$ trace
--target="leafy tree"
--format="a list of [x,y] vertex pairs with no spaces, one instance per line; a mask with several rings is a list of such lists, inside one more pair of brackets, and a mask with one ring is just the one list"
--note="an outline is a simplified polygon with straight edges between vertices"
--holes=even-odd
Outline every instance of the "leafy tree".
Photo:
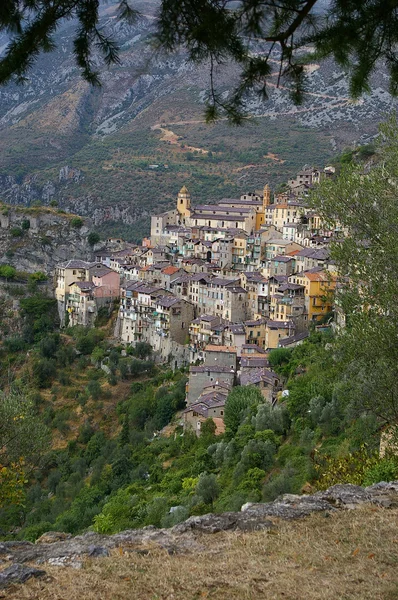
[[149,343],[145,342],[137,342],[137,344],[132,348],[133,355],[143,360],[144,360],[150,357],[152,353],[152,347]]
[[86,389],[93,399],[93,400],[97,400],[101,398],[102,392],[101,384],[96,380],[91,380],[88,384]]
[[232,433],[236,433],[239,426],[243,420],[249,413],[250,409],[255,407],[259,404],[263,402],[263,398],[259,389],[253,386],[243,387],[238,386],[233,389],[228,396],[225,406],[224,422],[226,426]]
[[22,501],[22,489],[26,481],[26,475],[31,472],[33,468],[37,467],[40,459],[49,445],[49,433],[41,418],[36,415],[33,403],[29,398],[21,392],[12,389],[8,394],[0,393],[0,507],[5,504]]
[[200,475],[196,488],[196,494],[203,499],[203,503],[212,505],[217,498],[220,491],[216,475],[212,473],[209,474],[205,472]]
[[340,384],[335,388],[334,397],[344,404],[350,403],[352,416],[358,416],[364,412],[372,412],[384,422],[396,422],[398,418],[398,345],[394,343],[398,324],[398,305],[396,300],[398,293],[398,238],[397,233],[398,213],[397,195],[398,167],[398,124],[393,119],[381,127],[381,135],[378,144],[378,162],[370,169],[365,170],[363,165],[350,164],[343,169],[339,178],[332,182],[325,182],[313,198],[314,204],[328,226],[339,231],[344,228],[347,234],[332,244],[332,254],[340,274],[340,285],[337,300],[338,309],[346,315],[346,325],[337,338],[335,346],[335,356],[339,366]]
[[[162,0],[158,11],[156,38],[159,46],[170,53],[183,46],[192,62],[209,61],[211,81],[208,106],[208,118],[215,118],[219,107],[225,110],[232,120],[239,123],[246,92],[253,87],[263,98],[267,98],[267,80],[272,72],[273,49],[278,48],[280,57],[280,77],[290,79],[293,99],[297,102],[302,101],[305,78],[305,63],[330,57],[350,72],[351,94],[356,97],[368,89],[370,76],[379,60],[384,60],[390,73],[390,86],[393,93],[398,91],[398,17],[395,3],[378,0],[367,2],[360,0],[338,0],[326,4],[316,0],[271,0],[261,3],[256,0],[244,0],[238,4],[221,0]],[[0,62],[0,85],[14,78],[21,82],[39,53],[54,49],[54,36],[58,23],[64,19],[75,20],[76,30],[73,46],[75,59],[85,79],[93,84],[99,84],[98,74],[94,68],[93,51],[99,48],[107,65],[119,62],[118,43],[99,27],[99,3],[91,0],[56,0],[49,4],[47,0],[3,0],[0,18],[0,29],[11,34],[11,40]],[[227,58],[236,62],[241,67],[241,75],[236,88],[226,101],[215,89],[215,65],[224,63]],[[138,13],[129,6],[128,0],[120,0],[118,18],[131,22]],[[253,42],[266,48],[265,52],[253,53]],[[310,46],[315,47],[315,54],[297,52]]]

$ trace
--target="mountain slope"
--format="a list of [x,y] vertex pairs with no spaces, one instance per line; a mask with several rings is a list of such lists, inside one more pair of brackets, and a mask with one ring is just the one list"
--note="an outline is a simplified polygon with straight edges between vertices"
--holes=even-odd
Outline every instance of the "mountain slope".
[[[0,158],[0,198],[12,203],[29,205],[34,199],[47,203],[55,198],[61,207],[92,217],[97,226],[111,232],[113,223],[123,220],[125,225],[136,224],[127,234],[138,237],[143,233],[149,213],[168,207],[183,182],[189,185],[195,201],[213,200],[263,186],[268,180],[273,185],[283,181],[305,163],[325,164],[340,148],[355,141],[364,142],[375,136],[378,121],[397,104],[387,92],[388,80],[382,68],[375,76],[371,94],[354,103],[349,98],[347,81],[343,73],[330,61],[309,67],[306,100],[302,108],[292,105],[286,87],[276,88],[279,54],[273,53],[275,72],[270,84],[270,99],[265,103],[252,96],[248,101],[248,110],[257,118],[241,128],[232,128],[222,121],[210,127],[203,122],[204,103],[209,83],[209,67],[187,64],[183,53],[171,56],[155,55],[148,42],[152,31],[154,2],[142,4],[142,15],[132,27],[115,21],[112,1],[103,11],[102,24],[120,42],[122,63],[108,70],[102,69],[102,88],[92,88],[81,80],[71,55],[73,24],[68,23],[59,31],[57,52],[40,57],[25,87],[10,86],[0,89],[0,127],[2,143]],[[236,66],[224,65],[218,69],[217,80],[221,92],[227,97],[237,76]],[[71,168],[65,177],[65,165]]]

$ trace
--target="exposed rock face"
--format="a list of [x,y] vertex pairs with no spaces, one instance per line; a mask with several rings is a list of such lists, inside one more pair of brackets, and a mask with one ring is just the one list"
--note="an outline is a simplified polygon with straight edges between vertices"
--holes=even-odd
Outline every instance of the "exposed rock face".
[[[15,266],[18,270],[32,272],[39,270],[48,273],[52,273],[57,263],[73,258],[80,258],[84,260],[91,260],[94,251],[87,242],[87,237],[93,224],[89,219],[85,219],[83,226],[79,228],[73,227],[71,216],[55,210],[41,209],[25,209],[18,207],[5,207],[0,210],[0,263],[6,263]],[[27,221],[29,225],[28,229],[23,228]],[[15,234],[16,229],[20,230],[20,235]]]
[[23,583],[32,577],[43,577],[46,573],[45,571],[23,565],[16,563],[3,570],[0,574],[0,589],[5,588],[9,585],[17,583]]
[[306,496],[302,496],[287,494],[270,503],[249,503],[243,506],[241,512],[232,512],[191,517],[170,529],[158,529],[152,526],[134,530],[129,530],[113,535],[101,535],[91,532],[75,537],[63,533],[51,532],[43,535],[35,544],[28,542],[8,542],[0,543],[0,557],[16,563],[1,573],[0,586],[9,582],[22,581],[31,576],[38,576],[34,569],[31,575],[25,573],[23,565],[28,562],[45,563],[58,566],[68,566],[81,569],[83,558],[108,556],[113,548],[122,548],[124,552],[148,553],[152,547],[162,548],[171,554],[177,553],[198,552],[203,548],[197,534],[212,534],[222,531],[251,531],[275,527],[277,519],[294,519],[306,517],[314,512],[323,512],[327,514],[341,510],[354,509],[368,503],[385,508],[398,506],[398,481],[389,483],[382,482],[367,488],[348,484],[334,486],[325,491]]

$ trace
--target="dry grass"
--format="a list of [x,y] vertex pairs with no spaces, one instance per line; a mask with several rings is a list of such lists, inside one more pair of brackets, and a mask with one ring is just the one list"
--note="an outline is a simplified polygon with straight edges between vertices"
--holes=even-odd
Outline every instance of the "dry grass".
[[204,599],[229,600],[251,600],[262,598],[269,600],[396,600],[398,596],[398,510],[366,508],[356,511],[342,512],[332,516],[314,515],[303,521],[278,524],[277,528],[271,532],[241,533],[224,533],[200,537],[205,550],[198,554],[168,556],[166,552],[154,548],[144,555],[120,550],[108,558],[86,561],[82,570],[78,571],[67,568],[45,567],[49,576],[46,580],[31,580],[27,584],[7,590],[7,598],[14,600],[32,599],[39,600],[196,600]]

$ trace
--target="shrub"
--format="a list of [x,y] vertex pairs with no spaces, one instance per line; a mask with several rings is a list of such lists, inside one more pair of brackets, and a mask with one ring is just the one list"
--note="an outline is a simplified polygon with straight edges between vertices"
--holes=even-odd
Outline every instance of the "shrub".
[[38,388],[45,388],[50,386],[52,378],[56,376],[56,363],[54,359],[45,358],[36,361],[33,366],[33,374],[34,380]]
[[99,400],[102,394],[102,391],[100,383],[96,380],[91,380],[88,384],[86,389],[93,399],[94,400]]
[[41,281],[46,281],[48,278],[47,274],[41,271],[38,271],[34,273],[29,275],[29,279],[32,281],[38,282]]
[[107,534],[115,533],[122,530],[131,528],[137,511],[139,501],[139,497],[133,494],[130,490],[132,488],[125,488],[117,491],[104,506],[101,513],[95,516],[93,529],[98,533]]
[[363,481],[363,485],[368,486],[384,481],[387,482],[396,480],[398,477],[398,457],[394,456],[388,458],[384,458],[374,465],[370,467],[365,471]]
[[263,500],[267,502],[275,500],[279,496],[283,494],[292,493],[295,491],[294,479],[295,473],[294,469],[290,467],[285,467],[280,473],[275,475],[264,485],[263,490]]
[[205,472],[200,474],[199,480],[196,487],[196,494],[202,499],[205,504],[212,504],[217,498],[219,494],[219,487],[216,476],[215,474],[209,474]]
[[23,230],[19,227],[16,226],[10,229],[10,233],[12,237],[17,238],[21,237],[23,234]]
[[0,268],[0,276],[5,278],[8,279],[14,279],[14,278],[16,274],[16,270],[14,267],[7,265],[1,265]]
[[100,235],[96,232],[90,232],[87,238],[88,244],[93,247],[96,244],[101,240]]
[[22,231],[23,230],[29,230],[30,226],[30,222],[29,219],[24,219],[21,224]]
[[83,222],[82,218],[78,217],[73,217],[70,222],[71,227],[78,229],[79,229],[83,226]]

